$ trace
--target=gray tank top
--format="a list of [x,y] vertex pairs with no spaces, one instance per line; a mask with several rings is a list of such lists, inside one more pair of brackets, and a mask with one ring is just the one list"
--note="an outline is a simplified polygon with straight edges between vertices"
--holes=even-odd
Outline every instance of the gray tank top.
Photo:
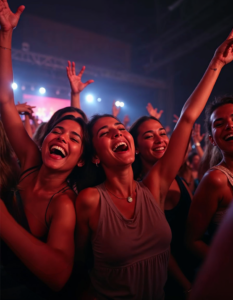
[[[210,229],[211,234],[215,233],[216,229],[218,228],[224,217],[227,210],[227,206],[225,209],[220,209],[218,208],[214,215],[212,219],[212,223],[214,224],[211,224]],[[228,181],[233,188],[233,175],[231,171],[225,167],[221,165],[218,165],[213,167],[212,166],[211,170],[214,169],[219,170],[227,176]]]
[[92,236],[92,245],[94,257],[94,266],[90,274],[92,284],[97,293],[99,299],[141,299],[150,300],[164,299],[164,293],[163,289],[167,278],[167,269],[169,257],[169,248],[171,240],[171,231],[164,214],[156,202],[148,188],[142,183],[137,183],[137,197],[134,216],[132,219],[126,219],[116,207],[103,184],[97,186],[100,196],[100,214],[99,221],[96,233]]

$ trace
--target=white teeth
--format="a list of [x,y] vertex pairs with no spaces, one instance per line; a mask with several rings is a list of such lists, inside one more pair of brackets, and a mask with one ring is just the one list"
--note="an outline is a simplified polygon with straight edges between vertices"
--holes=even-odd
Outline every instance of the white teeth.
[[61,152],[65,157],[66,155],[66,154],[63,148],[60,147],[56,145],[55,145],[53,146],[52,146],[50,150],[56,149],[60,151],[61,151]]
[[128,146],[127,145],[125,142],[120,142],[114,147],[113,151],[115,152],[118,147],[122,145]]
[[165,149],[165,147],[158,147],[160,148],[155,148],[154,151],[161,151]]
[[226,140],[231,137],[233,137],[233,134],[231,134],[227,135],[224,139]]

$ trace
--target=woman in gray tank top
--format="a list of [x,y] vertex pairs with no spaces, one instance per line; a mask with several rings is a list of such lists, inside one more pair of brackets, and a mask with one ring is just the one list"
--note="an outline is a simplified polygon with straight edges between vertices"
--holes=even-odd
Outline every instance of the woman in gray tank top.
[[164,299],[163,289],[167,276],[167,268],[169,256],[169,247],[171,239],[171,233],[163,212],[165,198],[169,188],[177,173],[183,161],[193,125],[203,109],[214,86],[222,67],[233,59],[232,55],[230,54],[233,34],[233,30],[229,37],[217,50],[206,72],[201,81],[182,109],[181,115],[171,137],[170,142],[164,155],[150,170],[141,183],[134,181],[133,177],[132,164],[135,158],[135,148],[132,136],[117,119],[109,115],[96,116],[89,122],[89,129],[92,145],[92,160],[103,177],[105,181],[96,187],[86,189],[81,192],[76,200],[77,230],[76,242],[80,255],[86,253],[87,247],[91,243],[94,259],[94,265],[90,273],[91,281],[97,299]]

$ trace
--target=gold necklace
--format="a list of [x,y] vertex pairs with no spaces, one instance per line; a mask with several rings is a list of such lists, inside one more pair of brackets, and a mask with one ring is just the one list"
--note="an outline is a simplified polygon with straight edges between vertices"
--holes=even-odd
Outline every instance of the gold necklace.
[[127,199],[128,202],[131,203],[133,202],[133,200],[132,196],[126,197],[119,197],[106,188],[106,185],[104,184],[106,190],[114,196],[119,199]]

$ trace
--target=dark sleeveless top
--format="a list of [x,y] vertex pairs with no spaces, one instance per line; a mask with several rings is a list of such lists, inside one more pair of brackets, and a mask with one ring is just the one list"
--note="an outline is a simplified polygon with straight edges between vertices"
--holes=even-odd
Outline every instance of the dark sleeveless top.
[[185,234],[186,228],[186,223],[191,203],[191,198],[189,193],[186,187],[179,176],[176,176],[175,180],[176,180],[180,190],[180,199],[177,205],[173,209],[169,210],[165,210],[165,215],[168,222],[170,226],[172,232],[171,251],[172,254],[176,260],[179,266],[188,279],[192,281],[194,276],[195,268],[197,265],[197,261],[185,246],[184,241]]
[[[63,290],[58,293],[54,292],[28,269],[8,246],[4,241],[0,240],[1,244],[1,295],[3,300],[5,296],[7,299],[31,299],[35,300],[50,299],[65,299],[65,294]],[[20,194],[19,190],[13,190],[10,197],[4,201],[9,212],[20,225],[31,234],[30,228],[24,211],[23,204]],[[40,168],[36,166],[26,170],[21,174],[20,178],[19,183],[28,176]],[[66,187],[56,193],[51,197],[46,210],[45,217],[45,222],[48,228],[48,226],[46,219],[46,214],[50,203],[53,197],[60,192],[65,192],[68,188]],[[47,239],[47,232],[46,235],[40,238],[35,237],[45,243]]]
[[137,196],[134,217],[131,219],[126,219],[116,207],[103,184],[97,186],[100,196],[100,214],[99,221],[96,233],[92,237],[92,246],[94,258],[94,266],[90,274],[92,284],[97,294],[97,299],[144,299],[149,300],[164,299],[164,293],[163,288],[167,278],[167,269],[169,257],[169,249],[171,238],[171,232],[163,212],[158,205],[147,187],[142,183],[137,183]]

